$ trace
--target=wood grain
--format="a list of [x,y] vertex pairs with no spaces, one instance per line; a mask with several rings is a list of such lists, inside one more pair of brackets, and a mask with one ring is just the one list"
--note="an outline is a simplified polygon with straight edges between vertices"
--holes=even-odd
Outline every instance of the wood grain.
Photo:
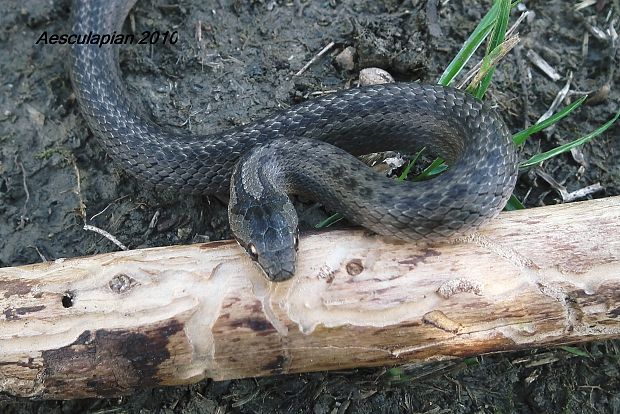
[[111,397],[147,387],[191,383],[207,377],[221,379],[405,363],[409,361],[449,358],[598,339],[620,337],[620,196],[599,200],[504,213],[481,231],[453,242],[430,246],[405,244],[366,234],[363,230],[325,232],[304,237],[300,245],[298,275],[286,283],[270,284],[233,241],[128,251],[0,270],[0,392],[17,396],[43,398]]

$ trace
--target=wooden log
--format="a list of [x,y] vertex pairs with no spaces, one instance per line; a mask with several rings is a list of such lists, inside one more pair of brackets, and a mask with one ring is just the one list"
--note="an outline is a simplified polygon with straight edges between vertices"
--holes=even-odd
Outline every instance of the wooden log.
[[416,246],[367,235],[361,230],[325,232],[304,237],[301,243],[298,274],[290,282],[270,284],[233,241],[128,251],[0,270],[0,392],[31,398],[113,397],[146,387],[191,383],[207,377],[221,379],[403,363],[407,361],[457,357],[620,336],[620,197],[504,213],[481,231],[457,241],[434,246]]

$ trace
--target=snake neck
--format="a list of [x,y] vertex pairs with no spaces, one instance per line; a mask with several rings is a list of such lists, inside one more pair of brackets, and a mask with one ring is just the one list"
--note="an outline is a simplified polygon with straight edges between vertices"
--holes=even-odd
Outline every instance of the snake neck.
[[228,211],[231,230],[237,241],[272,281],[283,281],[293,276],[295,272],[296,253],[298,245],[298,218],[293,205],[287,193],[293,190],[289,185],[290,179],[277,160],[270,157],[274,152],[268,146],[260,148],[244,157],[235,168],[232,175]]

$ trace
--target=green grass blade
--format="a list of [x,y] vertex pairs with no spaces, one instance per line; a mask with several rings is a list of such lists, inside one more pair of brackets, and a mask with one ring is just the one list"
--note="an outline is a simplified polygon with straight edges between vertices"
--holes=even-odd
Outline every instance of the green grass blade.
[[522,168],[529,167],[540,163],[552,157],[566,152],[589,141],[602,133],[612,126],[620,116],[620,109],[612,119],[591,133],[585,136],[568,143],[555,148],[549,151],[535,155],[528,160],[521,163],[520,166]]
[[467,366],[475,366],[480,365],[480,362],[477,357],[469,357],[471,358],[467,358],[463,359],[463,363]]
[[449,86],[460,72],[468,61],[492,30],[497,17],[499,7],[497,1],[479,23],[457,54],[444,71],[438,81],[438,84]]
[[565,117],[582,104],[588,96],[584,96],[550,117],[524,130],[519,132],[512,137],[515,145],[520,145],[524,143],[528,137],[550,126]]
[[394,368],[391,368],[387,371],[388,375],[392,376],[393,377],[400,377],[404,375],[405,373],[405,372],[402,368],[396,367],[392,367]]
[[[493,8],[497,7],[498,13],[493,29],[492,35],[487,48],[487,55],[489,55],[499,47],[504,41],[507,28],[511,8],[511,4],[510,0],[495,0]],[[490,67],[487,74],[484,77],[477,88],[474,94],[478,99],[482,99],[488,88],[495,70],[495,67]]]
[[336,213],[322,221],[314,226],[316,229],[320,229],[328,227],[343,219],[344,217],[341,213]]
[[524,205],[518,200],[514,194],[510,196],[510,198],[504,209],[504,210],[509,211],[511,211],[525,209]]
[[444,171],[448,169],[448,166],[444,162],[444,160],[440,158],[436,158],[431,164],[418,175],[414,177],[411,181],[423,181],[431,177],[439,174]]
[[409,162],[407,166],[398,178],[399,181],[403,181],[406,180],[409,173],[412,167],[417,161],[425,149],[425,147],[424,147],[419,151],[417,152],[413,159]]
[[591,355],[587,352],[581,349],[575,347],[569,346],[559,346],[559,348],[567,352],[577,356],[584,357],[591,357]]

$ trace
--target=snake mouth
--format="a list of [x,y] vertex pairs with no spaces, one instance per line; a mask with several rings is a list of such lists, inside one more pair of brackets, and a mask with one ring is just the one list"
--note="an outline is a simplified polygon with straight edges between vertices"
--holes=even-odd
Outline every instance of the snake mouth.
[[267,278],[269,280],[273,282],[283,282],[292,278],[295,274],[295,263],[297,256],[295,249],[283,249],[261,254],[256,261],[256,263],[261,269]]
[[275,282],[283,282],[293,277],[296,270],[296,251],[293,249],[281,249],[283,250],[272,251],[267,254],[264,253],[258,257],[256,264],[262,269],[268,280]]
[[240,240],[236,237],[234,237],[235,240],[240,247],[245,250],[247,257],[251,259],[254,264],[260,269],[268,280],[274,282],[282,282],[288,280],[294,276],[296,269],[296,255],[297,243],[295,243],[295,249],[284,249],[270,252],[269,254],[264,254],[256,255],[251,253],[248,247]]
[[279,271],[275,272],[271,272],[269,273],[263,269],[264,272],[268,279],[269,280],[273,282],[282,282],[290,279],[294,276],[295,272],[293,267],[292,271],[291,269],[280,269]]

